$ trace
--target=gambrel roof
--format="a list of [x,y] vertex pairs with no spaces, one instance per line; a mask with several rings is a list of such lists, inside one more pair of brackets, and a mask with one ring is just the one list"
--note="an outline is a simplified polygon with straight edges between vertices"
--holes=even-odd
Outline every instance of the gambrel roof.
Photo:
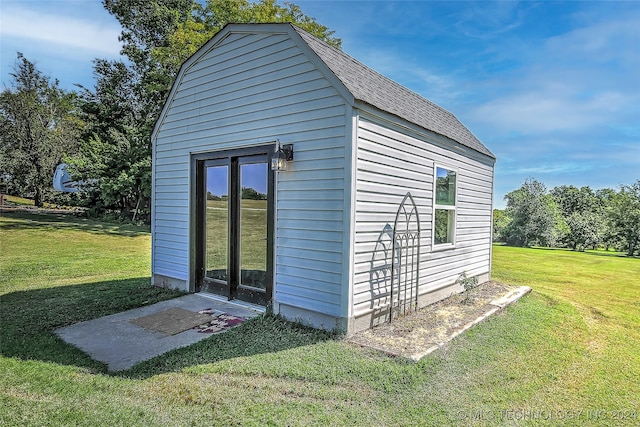
[[298,27],[292,26],[302,38],[347,88],[356,99],[422,127],[447,137],[463,145],[493,158],[495,157],[453,114],[403,86],[369,68],[342,51],[317,38]]
[[[428,130],[446,137],[466,147],[495,159],[494,154],[477,139],[453,114],[421,96],[366,66],[344,52],[332,46],[293,24],[282,23],[278,24],[228,24],[197,52],[183,64],[181,68],[169,98],[170,102],[175,87],[180,81],[186,69],[202,55],[209,51],[216,43],[230,33],[237,31],[242,32],[258,31],[262,32],[289,33],[294,40],[298,34],[301,41],[315,54],[328,70],[355,100],[365,103]],[[156,126],[156,131],[165,113],[164,110]]]

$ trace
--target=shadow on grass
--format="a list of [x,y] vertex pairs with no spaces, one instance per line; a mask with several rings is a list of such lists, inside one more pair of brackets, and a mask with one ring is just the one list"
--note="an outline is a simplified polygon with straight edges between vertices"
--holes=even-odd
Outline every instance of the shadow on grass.
[[588,255],[590,255],[608,257],[624,258],[635,259],[640,259],[640,256],[630,256],[623,252],[607,251],[601,250],[587,250],[582,252]]
[[[76,323],[148,305],[179,296],[185,293],[149,286],[150,278],[139,278],[14,292],[0,295],[0,355],[25,360],[37,360],[87,368],[94,372],[107,373],[107,365],[92,359],[81,350],[65,342],[54,333],[56,329]],[[283,320],[275,316],[263,315],[245,322],[241,325],[224,333],[214,335],[188,347],[177,349],[135,366],[131,370],[111,373],[115,376],[146,378],[160,373],[174,371],[189,366],[232,358],[270,352],[274,352],[324,341],[333,338],[336,334],[317,330]]]
[[22,212],[4,212],[0,224],[0,231],[25,230],[30,230],[35,229],[42,230],[48,228],[55,230],[65,229],[70,230],[84,231],[99,234],[109,234],[132,237],[149,234],[148,227],[125,224],[114,223],[103,221],[96,221],[86,218],[79,217],[72,214],[53,214]]
[[122,376],[128,378],[145,379],[158,374],[179,371],[187,367],[216,362],[229,359],[267,353],[275,353],[281,351],[315,344],[339,337],[338,333],[314,329],[297,323],[287,321],[275,315],[264,314],[247,321],[223,333],[215,334],[208,338],[186,347],[177,349],[136,365],[128,370],[114,373],[115,376]]
[[84,367],[101,372],[106,372],[106,365],[93,360],[82,351],[66,343],[54,334],[54,330],[61,327],[165,300],[182,295],[181,292],[150,286],[150,277],[118,280],[13,292],[0,295],[0,355],[27,360],[37,360]]
[[640,256],[630,256],[623,252],[609,250],[595,249],[597,250],[589,249],[581,251],[568,248],[545,247],[535,246],[530,247],[510,246],[503,243],[493,243],[493,246],[502,246],[517,249],[528,250],[551,251],[590,255],[608,257],[625,258],[636,259],[640,259]]

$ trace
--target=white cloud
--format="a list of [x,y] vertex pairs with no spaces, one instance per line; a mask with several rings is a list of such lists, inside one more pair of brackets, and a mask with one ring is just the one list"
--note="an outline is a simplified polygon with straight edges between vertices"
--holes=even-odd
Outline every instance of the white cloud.
[[476,121],[485,123],[493,128],[504,132],[512,131],[527,134],[541,134],[558,131],[575,132],[584,132],[597,127],[614,124],[617,119],[629,112],[630,108],[638,101],[637,96],[618,92],[605,92],[582,96],[578,93],[559,93],[551,84],[538,90],[527,90],[491,100],[474,109],[472,116]]
[[[527,55],[526,61],[516,69],[488,79],[484,82],[487,87],[494,88],[494,96],[471,110],[469,114],[474,120],[499,132],[517,132],[532,135],[559,131],[576,134],[584,134],[602,127],[626,129],[627,134],[637,134],[640,130],[640,75],[636,72],[640,67],[640,52],[637,47],[639,29],[631,24],[627,16],[582,27],[549,39],[537,50]],[[637,127],[629,127],[628,123],[638,123]]]
[[428,63],[420,62],[420,58],[407,59],[402,53],[398,53],[378,48],[361,47],[351,54],[365,65],[437,104],[444,106],[454,100],[462,97],[465,93],[455,78],[449,74],[443,74],[433,71]]
[[581,61],[587,58],[593,63],[605,62],[615,60],[620,60],[624,62],[636,65],[640,64],[640,55],[638,49],[638,42],[640,38],[640,28],[638,24],[638,14],[630,16],[617,17],[617,19],[607,20],[578,28],[558,36],[548,39],[545,47],[546,53],[564,61],[575,60]]
[[[71,56],[78,50],[90,52],[97,56],[117,57],[121,48],[118,38],[120,30],[116,23],[107,24],[105,19],[78,18],[57,14],[48,8],[38,7],[38,13],[34,7],[27,7],[6,2],[2,7],[2,23],[0,31],[0,35],[3,39],[9,37],[28,40],[35,42],[60,46],[67,48],[67,53]],[[77,6],[83,6],[78,1]]]
[[517,167],[517,166],[501,168],[503,173],[507,175],[527,175],[531,176],[535,175],[554,174],[562,174],[583,172],[594,169],[593,167],[585,163],[580,163],[565,162],[561,163],[547,163],[536,166]]
[[483,39],[489,39],[511,31],[522,25],[525,11],[520,3],[515,1],[497,1],[491,2],[482,1],[465,3],[466,7],[460,13],[460,17],[455,26],[459,32],[469,37]]

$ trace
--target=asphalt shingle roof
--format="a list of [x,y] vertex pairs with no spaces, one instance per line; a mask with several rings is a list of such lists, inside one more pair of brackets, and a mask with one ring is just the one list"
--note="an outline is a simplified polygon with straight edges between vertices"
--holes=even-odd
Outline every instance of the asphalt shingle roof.
[[359,62],[347,54],[297,27],[293,27],[306,43],[330,69],[356,99],[391,114],[399,117],[419,126],[444,136],[478,152],[496,159],[492,152],[486,147],[450,112]]

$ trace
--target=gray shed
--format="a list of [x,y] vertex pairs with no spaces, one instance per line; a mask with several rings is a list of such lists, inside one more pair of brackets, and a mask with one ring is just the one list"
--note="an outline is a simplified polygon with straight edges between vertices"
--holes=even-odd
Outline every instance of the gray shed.
[[455,282],[463,272],[484,282],[491,277],[492,201],[495,156],[452,114],[291,24],[229,24],[183,64],[153,133],[152,282],[157,285],[214,294],[221,298],[271,306],[276,313],[320,328],[338,328],[353,333],[412,309],[430,304],[462,289]]

